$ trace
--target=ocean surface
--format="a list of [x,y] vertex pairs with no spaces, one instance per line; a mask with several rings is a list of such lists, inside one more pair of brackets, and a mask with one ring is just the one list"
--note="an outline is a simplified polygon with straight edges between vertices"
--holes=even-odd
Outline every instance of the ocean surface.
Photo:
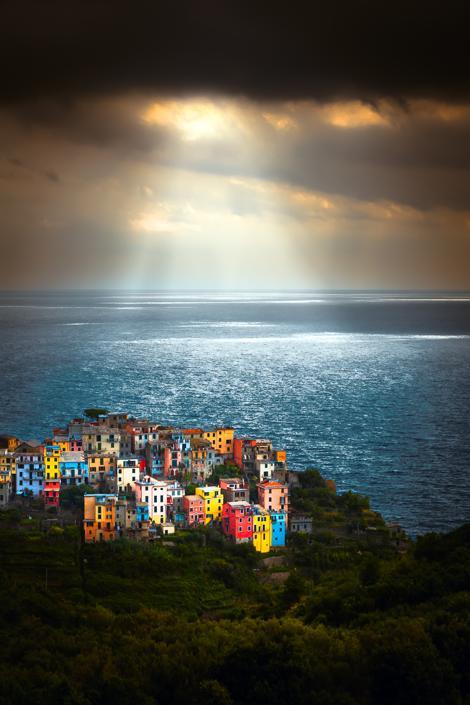
[[186,425],[233,424],[239,433],[271,438],[277,447],[287,448],[291,468],[318,467],[326,477],[334,478],[340,491],[349,489],[367,494],[387,519],[398,520],[411,534],[448,529],[470,520],[470,295],[392,293],[256,292],[118,292],[43,293],[0,293],[0,431],[39,439],[92,405],[149,416],[159,422]]

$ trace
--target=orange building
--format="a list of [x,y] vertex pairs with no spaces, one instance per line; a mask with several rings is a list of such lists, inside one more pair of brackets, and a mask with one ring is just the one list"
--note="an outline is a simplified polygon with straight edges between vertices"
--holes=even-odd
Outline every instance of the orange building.
[[116,539],[116,504],[118,499],[117,495],[109,494],[84,494],[84,518],[83,522],[85,542],[108,541]]
[[287,485],[274,481],[268,481],[257,484],[259,505],[268,511],[284,511],[288,516],[289,506],[289,490]]
[[115,484],[117,463],[117,458],[115,454],[99,453],[87,453],[87,459],[89,471],[89,481],[91,485],[103,488],[115,488]]
[[209,431],[203,431],[203,437],[210,442],[213,449],[220,455],[233,455],[234,429],[231,427],[217,427]]
[[273,450],[273,458],[276,463],[286,463],[286,451],[284,450]]
[[70,440],[64,437],[60,436],[55,436],[50,442],[51,445],[55,445],[59,447],[61,454],[67,452],[71,452],[71,445]]
[[199,428],[184,428],[186,429],[181,429],[181,432],[183,436],[191,438],[201,438],[203,434],[203,429]]
[[0,435],[0,448],[6,450],[11,453],[15,451],[20,444],[19,439],[14,436],[8,435]]

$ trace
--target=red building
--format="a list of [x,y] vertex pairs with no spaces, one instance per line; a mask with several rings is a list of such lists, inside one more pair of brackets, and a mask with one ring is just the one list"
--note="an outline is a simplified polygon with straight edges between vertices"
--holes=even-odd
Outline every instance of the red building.
[[46,508],[51,507],[59,507],[59,495],[61,483],[60,477],[54,479],[46,479],[44,485],[43,496]]
[[242,471],[245,467],[245,457],[247,448],[250,448],[256,445],[256,440],[244,438],[234,438],[233,445],[233,458],[234,464],[238,466]]
[[198,495],[185,495],[183,498],[183,510],[187,524],[190,526],[204,525],[205,519],[204,498]]
[[251,542],[253,534],[253,520],[252,516],[253,512],[251,505],[245,501],[228,502],[223,505],[222,514],[222,528],[224,534],[236,543],[242,543]]

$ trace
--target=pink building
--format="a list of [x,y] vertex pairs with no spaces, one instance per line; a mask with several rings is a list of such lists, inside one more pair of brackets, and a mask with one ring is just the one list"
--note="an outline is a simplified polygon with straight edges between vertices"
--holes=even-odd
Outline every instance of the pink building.
[[147,503],[149,510],[149,516],[150,520],[157,524],[161,524],[166,522],[167,510],[167,499],[168,491],[166,482],[156,480],[149,476],[144,476],[142,480],[134,482],[134,489],[137,501]]
[[257,484],[258,492],[258,499],[260,506],[269,511],[284,511],[288,516],[289,504],[289,491],[287,485],[271,480]]
[[247,543],[252,541],[253,533],[253,510],[250,504],[245,501],[239,501],[237,502],[228,502],[223,505],[222,514],[222,528],[224,534],[236,543]]
[[188,525],[191,526],[204,525],[205,521],[204,500],[200,495],[187,495],[183,497],[183,509]]
[[165,478],[173,477],[178,474],[182,460],[182,453],[178,443],[175,441],[170,441],[164,446],[163,463],[163,474]]

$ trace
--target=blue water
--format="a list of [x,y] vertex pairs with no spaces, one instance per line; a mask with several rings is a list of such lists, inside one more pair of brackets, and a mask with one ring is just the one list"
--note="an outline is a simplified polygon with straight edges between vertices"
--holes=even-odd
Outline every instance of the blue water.
[[470,297],[439,294],[328,294],[312,292],[268,292],[252,294],[84,292],[80,293],[0,293],[0,431],[18,434],[24,438],[40,438],[89,406],[97,405],[148,416],[162,423],[209,426],[220,422],[231,422],[240,433],[272,438],[277,447],[286,447],[291,468],[314,466],[336,480],[339,490],[350,489],[370,495],[373,505],[389,519],[398,519],[410,533],[448,529],[470,519]]

